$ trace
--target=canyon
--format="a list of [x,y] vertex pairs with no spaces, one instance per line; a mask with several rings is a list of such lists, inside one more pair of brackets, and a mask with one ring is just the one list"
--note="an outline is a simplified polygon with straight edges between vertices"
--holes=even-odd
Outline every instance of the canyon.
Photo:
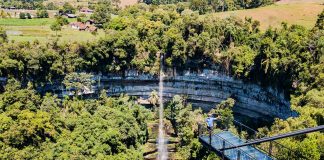
[[[246,117],[261,121],[270,122],[275,118],[285,119],[292,116],[297,116],[297,113],[291,110],[289,101],[285,98],[283,93],[270,87],[265,88],[257,84],[245,82],[215,71],[209,70],[204,70],[199,73],[194,73],[187,71],[179,73],[175,73],[171,71],[167,72],[164,78],[164,87],[163,96],[165,101],[169,100],[175,95],[182,95],[186,97],[188,102],[192,104],[193,108],[200,108],[205,112],[207,112],[222,101],[231,98],[237,100],[233,109],[234,114],[239,117]],[[128,71],[122,74],[116,74],[94,75],[93,78],[95,82],[88,93],[89,94],[98,93],[98,90],[105,89],[108,96],[118,96],[122,94],[126,94],[130,96],[134,96],[145,99],[149,98],[150,93],[154,90],[158,92],[159,90],[159,76],[140,73],[136,71]],[[38,89],[40,93],[52,92],[59,95],[59,97],[63,97],[61,93],[66,94],[69,92],[62,88],[60,84],[47,84],[47,85]]]

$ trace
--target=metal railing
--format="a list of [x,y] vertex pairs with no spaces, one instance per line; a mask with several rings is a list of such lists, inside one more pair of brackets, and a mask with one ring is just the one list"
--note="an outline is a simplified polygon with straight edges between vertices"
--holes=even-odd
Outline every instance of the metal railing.
[[[264,142],[256,144],[250,145],[262,152],[266,154],[270,157],[277,159],[287,159],[285,158],[289,157],[292,159],[309,159],[297,151],[294,150],[280,143],[275,140],[272,141]],[[247,143],[254,140],[258,138],[266,137],[266,135],[262,134],[246,125],[238,121],[234,120],[233,123],[234,123],[236,127],[238,132],[230,132],[233,134],[237,136],[241,139],[246,141],[246,143]],[[229,149],[231,154],[232,155],[236,155],[236,159],[242,159],[242,157],[245,159],[257,159],[256,157],[245,152],[239,147],[237,148]],[[217,136],[220,140],[220,143],[225,144],[220,148],[218,148],[220,153],[221,151],[222,153],[222,149],[227,148],[235,147],[235,146],[225,139],[215,134],[215,133],[223,131],[221,129],[214,127],[212,133],[213,136]],[[198,135],[201,136],[205,135],[203,136],[209,135],[208,131],[206,126],[200,123],[199,125],[198,123]],[[245,138],[243,135],[243,131],[244,131],[248,134]],[[227,153],[226,150],[221,154],[223,155]],[[237,152],[236,154],[232,152]]]
[[[309,159],[298,152],[274,140],[275,141],[265,142],[261,143],[257,145],[255,143],[253,146],[263,152],[268,154],[271,157],[273,157],[277,159],[285,159],[286,157],[290,157],[295,159],[299,159],[301,158],[305,159]],[[238,136],[245,139],[246,138],[247,142],[254,139],[258,138],[258,133],[260,138],[262,137],[266,137],[266,135],[262,134],[261,134],[257,131],[253,129],[238,121],[234,120],[233,122],[239,129],[238,128],[239,133]],[[246,131],[249,135],[248,137],[244,137],[242,135],[242,131]]]
[[[202,136],[209,136],[207,137],[211,138],[207,144],[211,147],[216,147],[214,148],[218,150],[222,149],[235,146],[235,145],[230,142],[222,137],[217,135],[218,134],[213,134],[215,130],[215,128],[213,128],[212,135],[214,136],[209,137],[211,135],[209,135],[207,127],[204,125],[199,123],[198,126],[198,133],[199,137]],[[257,158],[255,156],[251,155],[240,148],[235,148],[231,149],[222,151],[219,152],[222,154],[222,159],[225,159],[225,155],[228,159],[245,160],[257,160]],[[213,146],[212,145],[213,141],[214,142],[217,141],[219,142]],[[217,137],[215,140],[215,136]],[[218,146],[214,146],[217,145],[218,143]],[[221,131],[220,129],[219,131]]]

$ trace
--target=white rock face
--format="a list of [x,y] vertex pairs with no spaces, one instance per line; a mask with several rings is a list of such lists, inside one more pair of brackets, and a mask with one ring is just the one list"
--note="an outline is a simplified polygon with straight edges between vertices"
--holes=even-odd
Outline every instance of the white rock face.
[[[200,74],[195,74],[188,72],[184,72],[180,75],[175,75],[173,71],[168,73],[164,80],[164,90],[163,94],[165,101],[171,98],[175,95],[186,95],[188,98],[188,102],[192,103],[193,107],[201,107],[204,111],[208,111],[224,100],[230,97],[234,98],[236,101],[233,111],[236,113],[253,118],[268,121],[276,117],[283,119],[297,115],[295,112],[291,111],[289,101],[285,99],[283,94],[270,88],[265,89],[256,84],[246,83],[218,73],[214,71],[205,70]],[[96,91],[99,85],[101,89],[106,89],[108,95],[115,96],[125,93],[131,96],[135,96],[147,98],[153,90],[158,91],[159,83],[158,76],[154,76],[147,74],[141,74],[135,71],[129,71],[122,76],[116,74],[102,75],[98,75],[93,78],[97,81],[97,85],[93,86],[92,90]],[[65,91],[60,85],[56,85],[49,84],[37,90],[42,93],[49,92],[61,93]],[[1,78],[0,82],[3,82],[7,79]]]
[[[291,116],[295,116],[297,114],[291,111],[289,102],[284,98],[283,94],[277,92],[272,89],[265,89],[255,84],[248,84],[224,75],[207,72],[200,74],[193,74],[187,73],[182,75],[168,76],[165,78],[164,85],[164,91],[163,95],[165,99],[169,99],[176,95],[185,95],[188,97],[188,101],[192,103],[194,107],[199,107],[206,111],[210,110],[222,101],[230,97],[234,98],[236,100],[236,104],[233,110],[236,113],[253,118],[265,120],[273,119],[275,117],[285,119]],[[153,90],[158,91],[158,77],[144,74],[137,74],[132,72],[122,76],[113,75],[100,77],[100,85],[107,90],[107,94],[113,96],[117,96],[122,93],[126,93],[131,96],[137,96],[147,98]]]

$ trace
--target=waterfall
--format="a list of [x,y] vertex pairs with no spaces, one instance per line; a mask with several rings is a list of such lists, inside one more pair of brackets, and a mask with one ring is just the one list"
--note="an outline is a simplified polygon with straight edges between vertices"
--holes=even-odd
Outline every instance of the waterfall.
[[164,77],[163,70],[163,56],[161,56],[160,68],[159,83],[159,127],[158,144],[158,160],[166,160],[168,155],[167,150],[167,145],[166,147],[167,141],[167,140],[164,135],[164,131],[163,116],[163,80],[163,75]]

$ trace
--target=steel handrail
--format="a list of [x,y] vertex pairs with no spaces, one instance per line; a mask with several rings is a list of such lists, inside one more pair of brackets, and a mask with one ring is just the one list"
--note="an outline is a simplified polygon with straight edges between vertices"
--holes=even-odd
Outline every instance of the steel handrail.
[[[310,128],[302,129],[304,130],[299,130],[287,133],[277,135],[270,137],[266,137],[258,139],[248,142],[244,144],[239,145],[225,148],[224,148],[220,150],[225,150],[240,147],[247,146],[251,145],[258,144],[266,142],[273,142],[275,140],[290,137],[308,133],[320,131],[324,130],[324,125],[320,125],[320,126]],[[306,159],[310,159],[300,154],[298,155],[301,156]],[[297,151],[296,153],[298,153]]]
[[[241,153],[245,153],[246,155],[252,159],[256,159],[255,156],[253,156],[248,153],[244,151],[240,148],[238,147],[239,148],[234,148],[232,149],[237,149],[241,151]],[[235,145],[231,143],[225,139],[215,134],[215,136],[219,137],[221,139],[229,144],[229,145],[233,146]]]
[[[249,157],[249,158],[257,160],[255,159],[258,159],[254,157],[256,156],[251,155],[240,148],[238,147],[236,148],[232,148],[235,149],[242,151],[240,152],[243,153]],[[219,138],[223,141],[224,141],[230,145],[231,146],[236,146],[225,139],[216,134],[213,134],[213,136],[217,136]],[[203,125],[199,124],[197,124],[201,126]],[[207,129],[205,127],[204,125],[204,129]],[[203,134],[201,135],[205,135],[207,134]],[[225,154],[225,150],[224,153],[222,154]],[[207,136],[209,136],[208,134]]]
[[[233,120],[234,123],[239,124],[239,125],[244,127],[255,134],[258,133],[259,133],[259,132],[255,130],[240,122],[235,120]],[[296,153],[298,152],[294,150],[274,140],[272,141],[270,141],[286,149],[290,152],[292,153]],[[267,152],[269,151],[265,151],[263,148],[256,146],[254,147],[258,148],[264,152],[268,153]],[[307,157],[303,157],[305,156],[298,154],[301,156],[306,159],[308,159]],[[270,155],[272,156],[276,158],[278,157],[275,155]],[[261,135],[261,136],[266,137],[266,135],[262,134]]]

